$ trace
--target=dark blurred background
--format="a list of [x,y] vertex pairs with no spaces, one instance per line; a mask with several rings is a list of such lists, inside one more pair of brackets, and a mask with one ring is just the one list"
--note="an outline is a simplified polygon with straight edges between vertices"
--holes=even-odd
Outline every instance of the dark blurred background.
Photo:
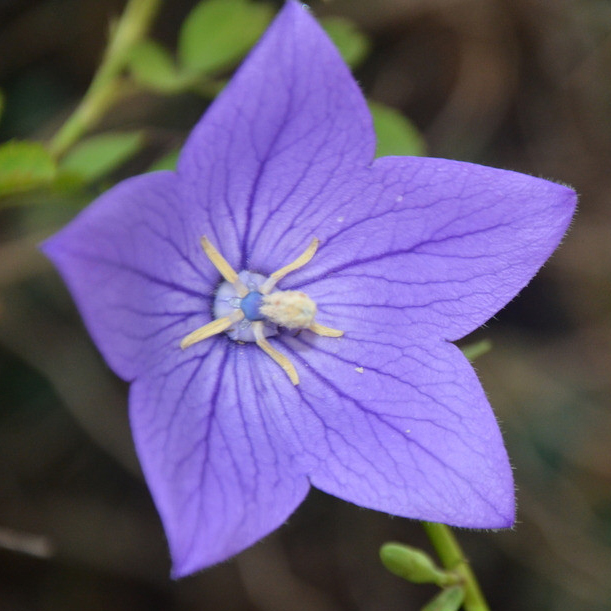
[[[504,431],[518,487],[519,521],[513,532],[459,532],[493,609],[501,611],[535,609],[600,611],[611,608],[611,376],[611,2],[604,0],[334,0],[311,3],[316,14],[350,16],[372,39],[372,51],[356,75],[369,97],[402,110],[424,134],[430,155],[469,160],[559,180],[575,187],[581,196],[579,214],[562,247],[522,295],[469,340],[491,338],[495,348],[477,361],[477,369]],[[161,526],[135,460],[126,414],[126,387],[109,373],[86,335],[64,286],[35,246],[106,186],[99,185],[48,206],[41,198],[0,210],[0,611],[130,610],[389,611],[419,609],[436,590],[409,584],[387,573],[377,559],[379,545],[390,538],[429,548],[418,523],[364,510],[314,491],[283,528],[236,559],[179,582],[169,581],[169,558]],[[110,21],[122,13],[121,0],[0,0],[0,86],[6,95],[6,110],[0,122],[0,141],[15,137],[46,138],[53,134],[83,94],[102,54]],[[154,158],[178,145],[207,105],[201,97],[140,95],[126,99],[109,114],[100,129],[147,128],[147,148],[114,178],[144,171]],[[166,0],[153,32],[169,47],[194,0]]]

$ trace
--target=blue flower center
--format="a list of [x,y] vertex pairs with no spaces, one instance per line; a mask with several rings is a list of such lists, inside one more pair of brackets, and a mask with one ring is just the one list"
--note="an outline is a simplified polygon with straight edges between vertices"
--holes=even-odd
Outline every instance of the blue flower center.
[[254,291],[250,291],[245,297],[241,299],[240,307],[247,320],[252,321],[258,321],[265,320],[265,316],[261,314],[260,309],[263,296],[260,292]]
[[272,336],[278,333],[277,325],[270,321],[260,311],[263,295],[260,288],[267,279],[264,275],[242,270],[237,276],[245,289],[240,293],[232,283],[226,281],[221,283],[216,292],[213,307],[213,317],[217,319],[235,315],[240,312],[242,319],[231,325],[226,332],[231,339],[242,342],[256,342],[253,329],[253,324],[263,324],[266,336]]

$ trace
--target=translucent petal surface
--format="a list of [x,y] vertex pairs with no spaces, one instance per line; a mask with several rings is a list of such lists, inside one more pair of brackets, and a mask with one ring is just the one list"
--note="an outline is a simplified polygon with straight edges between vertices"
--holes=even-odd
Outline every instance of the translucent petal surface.
[[[130,399],[130,416],[136,445],[146,477],[160,513],[170,543],[174,576],[181,576],[225,559],[247,547],[279,526],[303,499],[309,487],[306,477],[295,469],[292,459],[273,438],[268,427],[269,416],[264,393],[259,392],[270,382],[261,375],[269,368],[256,369],[246,355],[253,346],[234,344],[227,350],[229,340],[223,337],[200,344],[174,364],[155,368],[132,384]],[[255,359],[267,358],[257,348]]]
[[[575,207],[576,194],[567,187],[522,174],[442,159],[410,158],[381,158],[371,169],[355,174],[351,182],[331,198],[333,206],[313,205],[300,212],[314,216],[310,221],[322,245],[312,263],[286,279],[286,287],[294,285],[305,291],[324,308],[329,324],[350,332],[358,339],[365,324],[391,342],[394,336],[458,339],[482,325],[525,286],[557,247],[569,224]],[[277,222],[270,238],[282,252],[297,237],[295,227],[305,227],[292,219],[290,209]]]
[[[360,90],[335,48],[316,23],[298,3],[289,2],[244,64],[192,133],[179,160],[178,170],[184,180],[191,182],[201,204],[213,207],[215,213],[213,238],[222,245],[224,255],[234,267],[246,268],[250,256],[266,241],[266,232],[271,213],[280,206],[301,208],[338,176],[349,174],[372,161],[375,147],[371,118]],[[300,244],[295,244],[289,252],[276,253],[281,267]]]
[[209,320],[213,291],[218,281],[218,274],[204,257],[196,230],[206,218],[201,214],[195,224],[193,211],[181,205],[184,198],[174,173],[160,172],[127,180],[104,194],[64,229],[43,244],[43,250],[59,268],[75,299],[90,333],[113,370],[124,379],[131,380],[158,361],[178,356],[181,338]]
[[303,382],[296,388],[301,398],[302,409],[280,408],[292,404],[292,390],[278,386],[278,406],[281,410],[284,436],[290,443],[314,486],[360,505],[398,515],[470,527],[506,527],[512,524],[514,515],[512,474],[497,424],[479,383],[470,365],[455,346],[441,342],[428,345],[400,338],[394,343],[379,340],[374,331],[367,338],[331,340],[304,333],[294,338],[284,337],[281,343],[290,348]]

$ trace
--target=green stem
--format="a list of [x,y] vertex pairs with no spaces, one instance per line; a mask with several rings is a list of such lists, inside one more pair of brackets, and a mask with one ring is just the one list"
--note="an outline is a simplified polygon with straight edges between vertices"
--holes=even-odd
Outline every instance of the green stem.
[[122,90],[120,78],[121,72],[124,68],[130,51],[134,44],[145,36],[161,4],[161,0],[129,0],[121,17],[111,31],[111,36],[102,61],[81,103],[55,135],[49,144],[49,150],[56,157],[61,156],[98,122],[107,110],[120,98]]
[[423,522],[424,528],[444,567],[459,574],[462,578],[465,589],[465,599],[463,605],[466,611],[491,611],[483,595],[476,578],[457,540],[449,527],[444,524],[428,522]]

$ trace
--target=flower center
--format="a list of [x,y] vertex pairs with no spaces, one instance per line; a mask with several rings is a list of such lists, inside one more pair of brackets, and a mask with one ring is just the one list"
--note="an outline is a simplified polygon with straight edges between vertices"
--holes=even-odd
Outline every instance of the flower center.
[[213,307],[215,320],[192,332],[183,339],[180,345],[183,350],[218,333],[226,332],[231,339],[244,342],[254,342],[282,368],[295,386],[299,383],[299,377],[292,362],[269,343],[267,337],[278,335],[278,326],[294,330],[307,329],[319,335],[329,337],[340,337],[344,332],[315,323],[317,308],[315,302],[303,292],[292,290],[283,291],[276,289],[276,283],[289,273],[298,269],[310,261],[318,248],[319,241],[315,237],[301,256],[291,263],[267,277],[246,270],[237,274],[205,236],[202,239],[202,246],[208,258],[225,280],[218,288]]
[[252,321],[259,321],[265,319],[265,315],[261,313],[260,309],[264,295],[257,291],[250,291],[240,302],[240,307],[247,320]]

